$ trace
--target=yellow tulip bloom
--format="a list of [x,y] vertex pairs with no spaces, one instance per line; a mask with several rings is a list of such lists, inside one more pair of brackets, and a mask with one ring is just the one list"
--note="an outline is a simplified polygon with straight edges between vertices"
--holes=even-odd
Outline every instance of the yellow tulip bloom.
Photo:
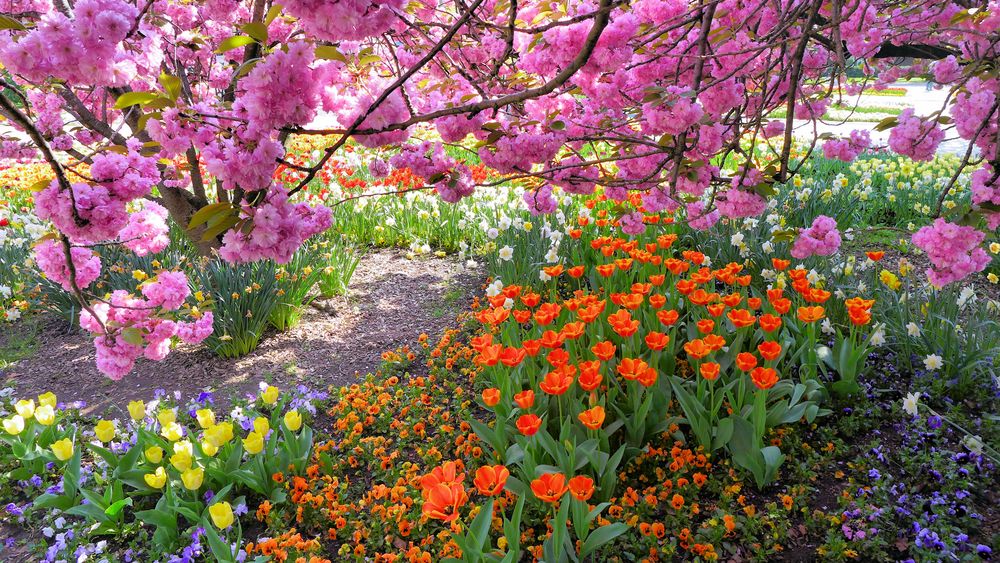
[[163,449],[157,446],[153,446],[146,449],[144,453],[147,460],[148,461],[153,464],[158,464],[161,462],[163,455]]
[[68,438],[64,438],[51,444],[50,448],[58,460],[65,461],[71,458],[74,452],[74,446],[72,441]]
[[128,411],[132,419],[136,421],[142,421],[145,417],[145,405],[143,401],[139,400],[130,401],[128,405]]
[[200,488],[204,479],[204,469],[199,467],[186,470],[181,475],[181,479],[185,488],[192,490],[196,490]]
[[157,415],[157,419],[160,423],[164,427],[176,421],[176,412],[172,409],[162,409]]
[[26,420],[30,420],[33,416],[35,408],[34,400],[19,400],[15,405],[15,412]]
[[23,417],[19,415],[14,415],[10,418],[2,420],[4,429],[8,434],[15,435],[20,434],[24,429],[25,425],[25,421]]
[[35,409],[34,415],[36,420],[41,424],[45,426],[48,426],[54,423],[55,419],[55,412],[52,406],[46,405],[41,405]]
[[257,417],[253,422],[254,431],[258,433],[262,436],[266,436],[270,429],[269,422],[268,418],[261,417]]
[[161,429],[161,434],[171,442],[175,442],[183,437],[183,429],[177,422],[170,422]]
[[215,413],[210,409],[200,409],[196,411],[196,416],[199,426],[204,429],[209,428],[215,425]]
[[213,504],[209,508],[209,513],[214,525],[220,529],[227,529],[234,523],[234,515],[230,503],[225,501],[224,501]]
[[101,442],[107,443],[114,439],[116,432],[114,424],[109,420],[102,420],[97,423],[94,430],[97,437]]
[[261,399],[265,404],[272,405],[276,403],[279,395],[279,389],[274,386],[269,386],[261,393]]
[[293,432],[298,431],[302,424],[302,419],[300,413],[296,410],[289,410],[284,416],[284,422],[286,427]]
[[243,441],[244,448],[251,454],[257,454],[261,452],[264,446],[263,436],[255,431],[249,433],[247,437]]
[[51,392],[47,392],[38,396],[39,405],[47,405],[55,409],[57,406],[57,402],[56,395]]
[[155,489],[161,489],[165,485],[167,476],[163,466],[156,468],[155,473],[145,474],[144,479],[147,485]]

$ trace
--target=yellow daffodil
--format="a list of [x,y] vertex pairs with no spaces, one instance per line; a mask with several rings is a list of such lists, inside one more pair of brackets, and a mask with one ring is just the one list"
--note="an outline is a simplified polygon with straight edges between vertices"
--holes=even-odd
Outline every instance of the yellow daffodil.
[[155,489],[161,489],[165,485],[167,476],[164,468],[161,466],[156,469],[154,473],[145,474],[144,479],[147,485]]
[[57,402],[56,395],[51,392],[47,392],[38,396],[38,401],[39,405],[47,405],[55,409],[57,406]]
[[48,426],[54,423],[55,419],[55,412],[52,406],[46,405],[41,405],[35,409],[34,415],[36,420],[41,424],[45,426]]
[[249,433],[247,437],[243,441],[244,448],[251,454],[257,454],[261,452],[264,445],[263,436],[255,431]]
[[34,400],[20,400],[16,402],[15,407],[16,413],[26,420],[30,420],[33,416],[35,408]]
[[143,401],[139,400],[129,401],[128,407],[128,411],[132,420],[139,421],[145,418],[145,405]]
[[270,405],[274,405],[277,401],[279,394],[279,389],[274,386],[267,386],[265,390],[261,393],[261,400],[266,404]]
[[199,467],[197,468],[192,468],[182,472],[181,477],[182,482],[185,487],[190,490],[196,490],[200,488],[204,479],[204,469]]
[[887,270],[882,270],[880,273],[880,280],[885,286],[894,291],[898,290],[902,284],[896,275],[891,272]]
[[284,416],[284,423],[287,428],[293,432],[298,431],[302,424],[302,419],[300,413],[296,410],[289,410]]
[[227,529],[234,523],[234,515],[230,503],[225,501],[224,501],[213,504],[209,508],[209,513],[213,523],[218,529]]
[[157,446],[151,446],[144,451],[144,454],[147,460],[148,461],[153,464],[159,464],[162,459],[163,455],[163,449]]
[[96,425],[94,430],[97,438],[102,442],[105,443],[109,442],[114,439],[116,432],[114,424],[109,420],[100,420]]
[[74,448],[73,442],[68,438],[64,438],[51,444],[50,448],[57,459],[61,461],[65,461],[69,459],[73,456]]

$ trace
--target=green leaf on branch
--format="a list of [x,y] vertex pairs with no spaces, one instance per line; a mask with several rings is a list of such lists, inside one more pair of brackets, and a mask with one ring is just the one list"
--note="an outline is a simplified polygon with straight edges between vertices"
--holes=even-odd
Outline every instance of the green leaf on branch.
[[0,30],[10,29],[19,30],[24,30],[27,28],[17,20],[10,17],[4,15],[0,15]]
[[159,95],[153,92],[128,92],[119,96],[117,99],[114,107],[117,109],[123,109],[135,105],[145,105],[160,97]]
[[894,127],[898,124],[898,118],[894,116],[883,118],[874,128],[875,131],[884,131],[890,129]]
[[163,88],[168,97],[175,100],[181,95],[181,80],[177,77],[162,72],[159,78],[159,82]]
[[194,229],[201,225],[206,223],[214,217],[220,214],[226,214],[231,213],[236,210],[231,203],[223,202],[208,205],[200,209],[192,216],[188,226],[189,231]]
[[268,40],[268,30],[266,24],[259,22],[251,22],[242,27],[243,31],[247,33],[250,37],[263,44],[266,44]]
[[335,60],[346,63],[348,58],[334,46],[330,45],[322,45],[315,48],[315,57],[320,59]]
[[278,4],[274,4],[270,9],[266,15],[264,19],[264,25],[269,26],[272,22],[282,12],[283,6]]
[[241,47],[252,44],[256,41],[250,36],[239,35],[237,36],[229,37],[221,42],[219,46],[215,51],[218,55],[219,54]]

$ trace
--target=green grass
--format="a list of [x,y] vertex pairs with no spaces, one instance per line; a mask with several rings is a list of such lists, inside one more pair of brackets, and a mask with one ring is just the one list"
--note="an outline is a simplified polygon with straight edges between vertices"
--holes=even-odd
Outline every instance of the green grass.
[[6,336],[0,344],[0,369],[6,369],[21,360],[33,356],[37,350],[39,329],[37,320],[24,320],[15,328],[5,329]]

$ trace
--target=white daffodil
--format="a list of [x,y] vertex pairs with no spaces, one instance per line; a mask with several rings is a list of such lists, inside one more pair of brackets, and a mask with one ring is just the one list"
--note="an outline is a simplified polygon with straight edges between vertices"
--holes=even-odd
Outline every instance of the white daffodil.
[[513,248],[509,246],[503,246],[498,252],[500,259],[504,261],[508,261],[512,260],[513,256]]
[[926,369],[933,371],[938,369],[942,367],[943,363],[942,359],[939,355],[935,354],[930,354],[924,358],[923,363]]
[[919,327],[915,322],[911,322],[906,325],[907,334],[912,337],[916,337],[920,336],[921,332]]
[[911,416],[918,416],[918,406],[921,393],[917,392],[911,392],[904,397],[902,407],[904,411]]

